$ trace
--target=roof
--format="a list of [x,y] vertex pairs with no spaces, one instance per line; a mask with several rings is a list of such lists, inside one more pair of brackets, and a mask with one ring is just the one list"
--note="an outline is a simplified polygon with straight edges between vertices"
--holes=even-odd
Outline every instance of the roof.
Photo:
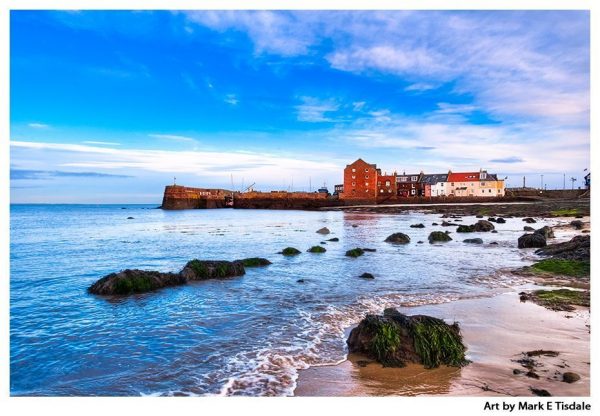
[[475,181],[479,181],[479,176],[480,172],[452,172],[448,174],[448,178],[447,181],[450,182],[462,182]]
[[426,183],[433,185],[439,182],[446,182],[448,178],[448,174],[424,174],[421,179],[421,182]]
[[350,164],[346,165],[346,167],[348,167],[356,164],[360,162],[369,166],[376,168],[376,164],[370,164],[366,162],[361,158],[358,158],[358,159]]

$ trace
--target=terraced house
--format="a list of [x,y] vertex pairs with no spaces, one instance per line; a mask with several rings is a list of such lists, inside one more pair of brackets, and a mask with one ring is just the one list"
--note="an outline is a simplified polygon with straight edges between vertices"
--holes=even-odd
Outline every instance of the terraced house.
[[415,174],[407,174],[405,173],[396,175],[397,196],[402,197],[409,197],[424,196],[422,178],[423,172]]
[[493,197],[504,196],[505,192],[504,180],[498,180],[497,175],[488,173],[484,169],[477,172],[455,172],[449,171],[447,182],[447,195],[459,197]]

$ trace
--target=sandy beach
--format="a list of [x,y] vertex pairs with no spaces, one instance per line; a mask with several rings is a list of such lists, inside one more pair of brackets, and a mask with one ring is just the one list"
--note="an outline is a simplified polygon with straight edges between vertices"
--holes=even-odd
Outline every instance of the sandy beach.
[[[300,373],[295,392],[295,396],[340,396],[435,395],[480,396],[533,396],[530,387],[546,390],[555,396],[589,396],[590,389],[589,309],[580,308],[573,312],[556,312],[529,302],[525,303],[519,301],[518,290],[534,287],[530,285],[489,298],[467,299],[444,304],[405,308],[399,308],[400,312],[411,315],[425,314],[442,318],[448,322],[456,321],[460,323],[464,340],[468,348],[467,358],[473,362],[462,368],[446,367],[428,370],[419,365],[410,365],[404,368],[385,368],[380,364],[360,355],[351,354],[346,361],[336,366],[312,367]],[[560,353],[555,357],[541,356],[535,358],[541,365],[535,369],[540,379],[525,376],[526,370],[516,361],[522,358],[525,351],[550,350]],[[562,381],[562,374],[568,371],[581,375],[581,380],[571,384]],[[513,369],[518,369],[522,374],[513,374]]]

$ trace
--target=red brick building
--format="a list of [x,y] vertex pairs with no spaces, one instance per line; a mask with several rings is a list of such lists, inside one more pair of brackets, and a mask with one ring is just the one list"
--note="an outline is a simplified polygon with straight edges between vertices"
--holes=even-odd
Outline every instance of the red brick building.
[[380,175],[378,173],[377,182],[377,193],[378,197],[387,197],[396,196],[397,192],[396,179],[396,175],[395,173],[392,175],[386,175],[388,174]]
[[424,187],[421,181],[421,177],[423,176],[423,172],[416,174],[408,174],[404,173],[400,175],[396,175],[397,191],[397,195],[400,197],[413,197],[424,196]]
[[343,192],[339,194],[341,199],[376,199],[378,192],[378,186],[377,188],[378,177],[381,173],[375,164],[370,164],[361,159],[358,159],[354,162],[346,166],[344,170],[344,177]]

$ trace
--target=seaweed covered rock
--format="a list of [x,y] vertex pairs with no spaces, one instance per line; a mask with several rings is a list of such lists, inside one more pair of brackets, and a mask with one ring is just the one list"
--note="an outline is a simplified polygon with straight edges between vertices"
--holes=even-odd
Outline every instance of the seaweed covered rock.
[[240,261],[204,261],[195,259],[188,262],[184,267],[180,273],[180,275],[189,281],[200,280],[204,280],[216,278],[225,278],[244,275],[245,271],[243,263]]
[[306,251],[313,253],[322,253],[326,252],[326,249],[324,247],[318,246],[314,246],[309,249]]
[[522,221],[523,221],[530,224],[535,223],[536,223],[536,220],[530,217],[526,217],[528,218],[523,218]]
[[188,280],[179,274],[169,273],[162,273],[155,271],[149,271],[134,269],[126,269],[117,273],[112,273],[102,278],[92,285],[88,290],[90,293],[98,295],[126,295],[147,292],[165,287],[185,284]]
[[345,254],[346,256],[355,258],[363,255],[364,254],[364,250],[361,248],[356,248],[354,249],[348,250]]
[[578,230],[580,230],[583,228],[584,224],[581,220],[573,220],[575,221],[571,221],[570,224],[571,226]]
[[459,225],[456,231],[459,232],[488,232],[494,230],[494,226],[490,221],[480,220],[476,223],[471,225]]
[[451,241],[453,239],[447,234],[449,233],[438,231],[435,231],[431,232],[428,238],[429,242],[430,243]]
[[409,363],[421,364],[428,368],[433,368],[444,365],[461,367],[468,363],[465,357],[466,348],[463,343],[458,324],[447,325],[443,320],[423,315],[407,316],[391,308],[385,310],[383,316],[373,315],[367,315],[356,328],[352,330],[347,341],[350,353],[362,353],[388,367],[402,367]]
[[286,256],[292,256],[297,255],[301,253],[298,249],[291,247],[287,247],[280,252],[277,254],[282,254]]
[[544,256],[551,256],[554,258],[561,259],[589,261],[590,257],[590,235],[580,236],[582,235],[573,237],[570,241],[561,243],[553,244],[539,249],[534,253]]
[[472,232],[474,231],[471,225],[459,225],[456,230],[456,232],[463,233],[467,233]]
[[534,233],[530,234],[525,234],[518,238],[518,248],[537,248],[546,246],[546,238],[541,234]]
[[268,259],[256,257],[252,257],[254,258],[248,258],[240,260],[237,260],[242,263],[244,267],[257,267],[266,266],[272,264]]
[[410,225],[410,228],[425,228],[424,224],[420,223],[418,224],[416,224]]
[[545,226],[541,228],[534,231],[534,234],[538,234],[542,235],[547,239],[551,238],[555,238],[555,236],[552,228],[548,226]]
[[410,242],[410,237],[403,233],[400,232],[392,234],[385,239],[385,243],[386,242],[394,244],[406,244]]
[[500,217],[497,217],[495,222],[500,224],[501,223],[506,223],[505,219]]

